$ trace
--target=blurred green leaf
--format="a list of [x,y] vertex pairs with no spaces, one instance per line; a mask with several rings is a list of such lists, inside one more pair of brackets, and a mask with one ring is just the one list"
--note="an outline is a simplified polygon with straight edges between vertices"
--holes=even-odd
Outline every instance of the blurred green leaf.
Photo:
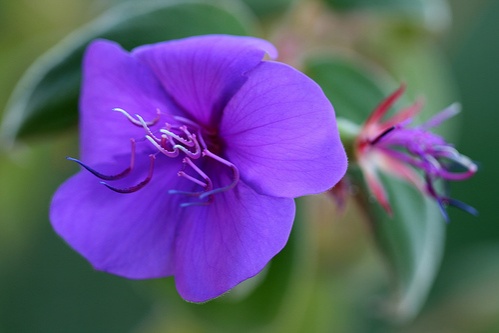
[[439,32],[446,28],[450,25],[451,17],[450,8],[447,0],[324,0],[333,10],[346,13],[353,12],[364,12],[372,14],[381,15],[384,24],[397,29],[412,33],[426,31]]
[[[380,205],[371,198],[365,199],[363,203],[369,215],[374,237],[389,267],[396,286],[396,291],[393,299],[388,302],[386,309],[389,319],[402,322],[412,319],[421,310],[435,279],[443,255],[445,236],[445,225],[437,203],[429,197],[423,195],[409,183],[384,174],[380,174],[384,186],[389,198],[393,211],[393,216],[389,216]],[[360,181],[360,174],[352,172],[355,180]],[[364,189],[367,194],[365,186],[361,185]]]
[[346,11],[353,11],[364,10],[392,12],[413,15],[423,16],[430,8],[434,8],[435,3],[445,3],[445,0],[434,0],[430,1],[424,0],[323,0],[328,4],[337,10]]
[[95,38],[104,38],[116,41],[126,49],[130,49],[139,45],[196,35],[219,33],[246,35],[248,31],[244,16],[239,15],[220,6],[203,2],[185,1],[156,1],[154,2],[135,2],[125,3],[110,10],[94,21],[69,36],[40,58],[29,68],[16,87],[8,105],[0,132],[5,140],[9,141],[30,136],[59,131],[77,123],[78,99],[81,75],[81,61],[86,45]]
[[351,60],[337,57],[323,57],[309,60],[305,66],[306,73],[320,85],[326,95],[333,104],[337,116],[347,119],[359,125],[363,123],[378,104],[387,96],[390,91],[385,90],[387,86],[392,86],[395,90],[395,84],[390,84],[388,79],[383,77],[374,75],[372,69]]
[[273,1],[265,0],[242,0],[257,16],[262,17],[274,14],[285,11],[295,0],[271,0]]
[[433,296],[430,304],[412,325],[410,332],[469,333],[494,333],[499,332],[499,298],[495,292],[499,278],[499,247],[497,242],[485,242],[472,246],[464,247],[453,253],[451,258],[443,269],[435,286],[437,291]]
[[407,94],[412,100],[417,97],[423,96],[425,101],[425,107],[419,115],[419,120],[423,121],[428,119],[433,115],[454,102],[456,97],[455,89],[455,84],[450,70],[448,61],[443,54],[432,40],[423,36],[416,36],[410,37],[398,32],[386,32],[385,37],[381,37],[372,45],[383,64],[392,75],[398,79],[407,83]]
[[334,8],[340,10],[351,10],[374,9],[392,10],[399,11],[408,11],[421,10],[424,6],[426,1],[422,0],[326,0],[324,1]]

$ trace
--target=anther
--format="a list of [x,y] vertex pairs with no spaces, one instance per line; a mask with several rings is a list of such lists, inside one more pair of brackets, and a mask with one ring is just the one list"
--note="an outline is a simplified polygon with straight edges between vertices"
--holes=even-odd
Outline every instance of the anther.
[[122,178],[129,174],[134,167],[135,161],[135,141],[134,139],[130,139],[131,145],[131,154],[129,167],[117,174],[113,175],[106,175],[99,172],[95,170],[84,164],[84,163],[77,159],[69,157],[67,157],[68,160],[73,161],[77,163],[95,176],[101,179],[110,181],[115,180],[121,179]]
[[[127,119],[135,125],[139,127],[143,127],[143,126],[142,122],[138,121],[134,118],[127,112],[124,109],[120,108],[114,108],[111,110],[121,113],[127,117]],[[147,125],[145,126],[152,126],[156,124],[159,120],[161,116],[161,113],[159,109],[156,109],[157,116],[153,120],[148,122],[143,122]]]

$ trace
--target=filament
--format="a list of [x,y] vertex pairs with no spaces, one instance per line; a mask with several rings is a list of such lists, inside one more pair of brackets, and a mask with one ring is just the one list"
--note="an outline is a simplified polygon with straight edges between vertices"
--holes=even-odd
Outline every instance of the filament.
[[151,180],[153,175],[154,167],[155,156],[152,154],[150,156],[149,154],[150,161],[150,165],[148,174],[147,178],[138,184],[127,188],[117,188],[110,185],[105,182],[100,183],[104,185],[108,188],[118,193],[126,194],[135,192],[141,189],[148,184],[150,180]]

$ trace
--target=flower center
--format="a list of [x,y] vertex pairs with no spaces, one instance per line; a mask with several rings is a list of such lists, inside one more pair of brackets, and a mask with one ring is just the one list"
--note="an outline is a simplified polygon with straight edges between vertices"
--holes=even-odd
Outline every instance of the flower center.
[[[178,116],[173,116],[174,123],[164,123],[162,127],[154,130],[150,129],[160,121],[161,114],[158,109],[156,118],[151,121],[146,121],[136,113],[135,118],[121,108],[116,108],[112,111],[121,112],[132,124],[143,128],[145,133],[144,138],[154,147],[157,152],[149,155],[150,163],[148,174],[146,178],[138,184],[125,188],[117,188],[103,181],[101,183],[113,191],[120,193],[133,193],[143,188],[149,183],[153,176],[155,159],[158,154],[171,158],[182,157],[182,166],[177,175],[195,184],[200,189],[196,191],[184,191],[172,189],[167,192],[173,195],[182,195],[195,198],[195,201],[180,203],[181,208],[196,205],[206,205],[213,202],[215,194],[233,189],[239,181],[239,171],[234,164],[219,156],[222,151],[222,142],[214,132],[208,131],[189,119]],[[210,159],[227,168],[232,174],[232,182],[225,186],[215,188],[212,179],[194,162],[203,159]],[[135,140],[131,138],[131,153],[130,166],[116,175],[105,175],[91,168],[80,161],[72,158],[67,158],[76,162],[97,177],[106,181],[113,181],[126,177],[135,166]],[[204,135],[207,139],[205,142]]]

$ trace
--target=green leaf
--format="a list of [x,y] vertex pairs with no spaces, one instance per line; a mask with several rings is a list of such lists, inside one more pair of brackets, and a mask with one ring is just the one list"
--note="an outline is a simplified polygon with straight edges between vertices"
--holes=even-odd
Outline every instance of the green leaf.
[[[436,274],[440,266],[444,248],[445,230],[446,226],[438,206],[435,201],[419,192],[415,187],[406,182],[384,174],[380,174],[383,185],[388,194],[389,200],[394,214],[390,217],[374,199],[365,199],[363,203],[369,213],[376,242],[390,269],[396,286],[394,294],[386,306],[387,314],[391,320],[402,322],[409,320],[419,313],[426,299],[435,279]],[[360,180],[359,176],[354,175],[354,179]],[[365,190],[367,194],[366,185],[361,185]]]
[[97,38],[104,38],[116,41],[127,49],[146,44],[195,35],[222,33],[238,35],[248,35],[247,23],[242,16],[217,5],[202,2],[186,1],[150,1],[146,2],[129,2],[115,7],[84,27],[71,34],[39,59],[29,68],[16,87],[8,105],[0,131],[2,138],[10,142],[20,138],[59,131],[77,123],[78,100],[81,75],[81,61],[85,48],[90,41]]
[[396,85],[385,76],[375,75],[373,69],[358,62],[338,57],[322,57],[308,60],[305,65],[305,72],[320,85],[326,95],[333,105],[337,116],[344,118],[359,125],[363,123],[374,109],[391,91],[385,88],[389,87],[395,91]]
[[334,8],[340,10],[348,10],[371,9],[401,10],[414,10],[422,8],[424,4],[424,0],[325,0],[325,2],[329,4]]
[[358,12],[373,14],[381,19],[382,23],[398,30],[405,31],[405,33],[418,34],[421,32],[440,32],[449,26],[451,22],[451,11],[447,0],[348,0],[324,0],[324,2],[336,11],[345,13]]
[[[337,10],[345,11],[362,10],[370,10],[383,11],[400,12],[410,14],[417,14],[422,15],[425,9],[428,5],[428,1],[422,0],[325,0],[325,2]],[[438,2],[438,0],[433,0]]]
[[438,288],[438,292],[433,295],[431,304],[425,310],[411,328],[416,332],[469,332],[492,333],[499,332],[499,297],[495,297],[499,275],[499,247],[497,242],[485,242],[472,246],[464,247],[453,253],[446,263],[435,287]]
[[243,0],[246,4],[258,17],[263,17],[282,12],[289,8],[294,0],[271,0],[273,1],[265,0]]

